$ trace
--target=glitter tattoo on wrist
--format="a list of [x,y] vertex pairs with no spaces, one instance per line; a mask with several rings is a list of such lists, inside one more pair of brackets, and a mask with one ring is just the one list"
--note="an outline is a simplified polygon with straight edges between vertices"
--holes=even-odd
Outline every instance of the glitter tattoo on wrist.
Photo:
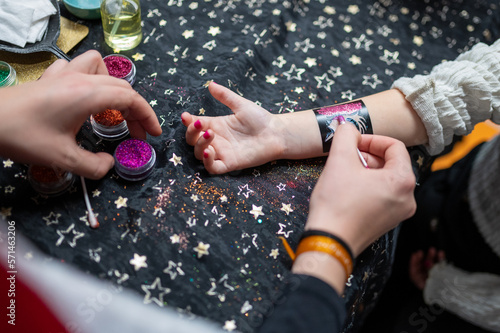
[[152,173],[156,159],[156,155],[155,151],[150,144],[143,140],[139,139],[127,139],[119,144],[116,149],[114,154],[115,162],[115,170],[121,178],[131,181],[136,181],[144,179]]
[[28,179],[32,187],[38,192],[43,195],[50,196],[56,196],[65,192],[74,183],[74,177],[72,173],[67,171],[39,165],[31,165],[28,170]]
[[122,138],[129,134],[127,123],[120,111],[112,109],[108,109],[92,116],[90,118],[93,132],[102,139],[107,140],[117,140]]
[[348,121],[355,125],[358,130],[361,134],[373,134],[372,125],[368,111],[362,100],[312,109],[318,122],[321,135],[323,147],[323,152],[325,153],[329,152],[333,136],[339,124],[336,118],[339,116],[343,116],[347,122]]
[[112,54],[102,58],[107,68],[109,75],[117,78],[124,79],[132,85],[135,83],[136,75],[136,68],[133,62],[127,57],[123,55],[116,54]]

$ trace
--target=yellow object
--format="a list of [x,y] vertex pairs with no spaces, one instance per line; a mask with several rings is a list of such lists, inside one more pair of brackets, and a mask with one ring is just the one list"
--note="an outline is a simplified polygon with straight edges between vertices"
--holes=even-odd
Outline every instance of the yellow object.
[[[22,54],[12,53],[4,51],[0,51],[0,60],[7,62],[16,70],[19,83],[23,83],[37,80],[50,65],[58,58],[50,52],[42,52],[30,54]],[[89,34],[89,28],[83,25],[71,21],[61,16],[60,21],[61,28],[59,37],[57,41],[57,46],[66,53],[68,52]]]
[[487,141],[500,133],[500,126],[495,124],[490,121],[487,121],[482,123],[478,123],[470,134],[464,137],[460,142],[456,143],[451,152],[436,159],[432,165],[431,170],[435,171],[448,168],[466,155],[476,146],[482,142]]
[[141,10],[139,0],[103,0],[101,3],[101,16],[105,43],[115,50],[129,50],[134,48],[140,43],[142,38],[141,17]]

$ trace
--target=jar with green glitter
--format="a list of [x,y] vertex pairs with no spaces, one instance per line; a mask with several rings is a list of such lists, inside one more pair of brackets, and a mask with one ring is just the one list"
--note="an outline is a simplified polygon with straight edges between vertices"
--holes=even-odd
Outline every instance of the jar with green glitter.
[[7,63],[3,61],[0,61],[0,88],[2,87],[6,87],[15,85],[18,83],[17,74],[15,70],[12,66]]

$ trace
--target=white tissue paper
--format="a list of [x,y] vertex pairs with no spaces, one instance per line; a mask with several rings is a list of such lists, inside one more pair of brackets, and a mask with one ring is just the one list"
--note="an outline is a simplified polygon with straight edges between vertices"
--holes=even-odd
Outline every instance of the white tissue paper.
[[22,3],[17,0],[0,0],[0,40],[23,48],[28,43],[34,43],[43,39],[47,29],[50,16],[58,12],[50,0],[23,0]]

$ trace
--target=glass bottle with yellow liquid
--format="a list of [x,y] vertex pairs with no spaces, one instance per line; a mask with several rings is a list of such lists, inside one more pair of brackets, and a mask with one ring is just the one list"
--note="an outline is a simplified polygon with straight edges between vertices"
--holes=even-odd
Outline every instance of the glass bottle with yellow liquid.
[[105,42],[113,49],[124,50],[128,50],[134,48],[140,43],[142,38],[141,23],[141,15],[140,0],[103,0],[101,3],[101,15]]

